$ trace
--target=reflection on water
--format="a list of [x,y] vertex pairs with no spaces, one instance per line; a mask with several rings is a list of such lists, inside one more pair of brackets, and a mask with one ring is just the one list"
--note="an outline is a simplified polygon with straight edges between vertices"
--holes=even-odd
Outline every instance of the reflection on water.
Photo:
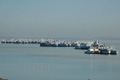
[[[18,45],[12,44],[8,45],[4,44],[0,44],[0,77],[4,78],[8,78],[10,80],[22,80],[20,79],[27,80],[31,80],[35,79],[40,80],[80,80],[119,80],[120,78],[119,73],[120,75],[120,55],[92,55],[84,54],[84,51],[78,50],[73,49],[75,48],[49,48],[39,47],[39,45]],[[104,42],[109,44],[109,43],[116,47],[119,52],[120,50],[120,46],[117,44],[120,44],[120,42],[118,41],[111,40],[109,41],[102,41]]]

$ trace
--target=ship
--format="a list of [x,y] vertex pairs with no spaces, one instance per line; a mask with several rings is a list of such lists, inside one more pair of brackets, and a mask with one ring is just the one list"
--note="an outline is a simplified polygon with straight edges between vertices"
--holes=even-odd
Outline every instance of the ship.
[[87,54],[99,54],[110,55],[108,54],[113,55],[117,55],[118,53],[118,51],[114,49],[106,48],[91,48],[86,51],[84,52]]
[[79,45],[75,46],[75,49],[87,50],[91,47],[91,43],[87,42],[89,43],[82,42],[84,43],[82,43]]

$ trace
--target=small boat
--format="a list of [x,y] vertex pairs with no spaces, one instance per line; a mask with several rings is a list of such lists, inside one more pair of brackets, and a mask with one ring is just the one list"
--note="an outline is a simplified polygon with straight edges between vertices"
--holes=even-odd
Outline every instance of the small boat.
[[51,47],[51,43],[47,42],[43,42],[39,44],[41,45],[39,46],[44,47]]
[[113,55],[119,54],[118,53],[118,51],[114,50],[113,50],[112,49],[110,54]]
[[90,48],[92,49],[88,49],[87,51],[84,52],[87,54],[94,54],[94,49]]
[[100,53],[103,54],[110,54],[111,52],[111,50],[107,49],[100,49]]
[[4,40],[2,40],[1,43],[6,43],[6,41]]

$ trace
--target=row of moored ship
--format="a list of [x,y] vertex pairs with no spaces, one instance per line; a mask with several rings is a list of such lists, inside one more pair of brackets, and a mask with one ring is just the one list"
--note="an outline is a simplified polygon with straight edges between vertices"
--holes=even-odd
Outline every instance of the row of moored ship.
[[41,47],[75,47],[75,49],[86,50],[85,53],[88,54],[110,54],[115,55],[119,52],[115,50],[116,49],[109,46],[110,47],[108,47],[104,45],[99,43],[99,41],[92,42],[86,41],[73,41],[59,40],[54,40],[50,39],[46,40],[42,39],[37,40],[29,39],[11,39],[7,40],[2,40],[1,43],[8,44],[40,44]]

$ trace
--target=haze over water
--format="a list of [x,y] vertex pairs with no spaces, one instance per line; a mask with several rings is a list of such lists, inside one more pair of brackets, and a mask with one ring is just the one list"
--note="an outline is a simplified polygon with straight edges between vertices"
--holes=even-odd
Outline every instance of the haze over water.
[[120,15],[119,17],[120,11],[120,0],[19,0],[21,1],[15,0],[0,0],[0,37],[4,38],[8,37],[27,38],[94,38],[96,39],[101,38],[105,38],[120,39],[119,35],[120,33]]

